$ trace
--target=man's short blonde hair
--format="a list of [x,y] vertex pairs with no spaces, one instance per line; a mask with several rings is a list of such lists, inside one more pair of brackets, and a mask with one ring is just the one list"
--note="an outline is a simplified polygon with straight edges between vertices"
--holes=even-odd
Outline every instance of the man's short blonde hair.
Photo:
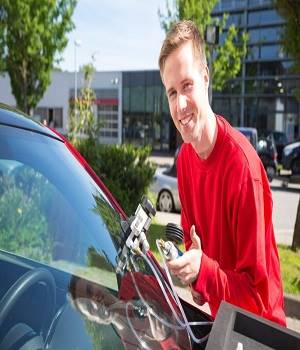
[[162,76],[165,65],[166,60],[171,53],[185,43],[185,42],[192,41],[194,50],[195,57],[199,59],[202,64],[206,65],[207,63],[205,53],[205,44],[196,25],[192,21],[188,20],[183,20],[175,23],[167,34],[160,51],[159,62],[160,73]]

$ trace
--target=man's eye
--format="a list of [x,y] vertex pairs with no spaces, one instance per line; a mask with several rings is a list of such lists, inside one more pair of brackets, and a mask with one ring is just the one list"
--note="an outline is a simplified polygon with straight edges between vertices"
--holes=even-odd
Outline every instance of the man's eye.
[[192,84],[190,83],[186,83],[184,86],[184,90],[190,90],[192,88]]
[[175,91],[171,91],[169,94],[169,99],[175,97],[176,96],[176,92]]

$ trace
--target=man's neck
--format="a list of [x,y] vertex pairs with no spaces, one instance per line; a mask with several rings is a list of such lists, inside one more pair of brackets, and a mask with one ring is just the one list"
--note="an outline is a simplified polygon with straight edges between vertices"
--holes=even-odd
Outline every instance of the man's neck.
[[193,143],[192,144],[196,152],[201,159],[207,159],[211,153],[214,147],[217,137],[217,124],[216,117],[212,110],[210,110],[205,124],[203,129],[202,134],[200,137],[199,142]]

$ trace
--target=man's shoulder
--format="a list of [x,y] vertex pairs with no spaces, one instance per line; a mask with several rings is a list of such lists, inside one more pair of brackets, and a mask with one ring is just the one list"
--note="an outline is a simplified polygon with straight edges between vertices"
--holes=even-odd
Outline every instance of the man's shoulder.
[[229,145],[233,152],[237,154],[240,158],[240,156],[248,158],[250,157],[258,158],[256,150],[246,137],[246,136],[242,134],[239,130],[229,124],[229,123],[226,119],[221,117],[221,122],[226,125],[226,144]]
[[256,150],[246,137],[240,131],[233,127],[229,125],[227,136],[228,140],[227,141],[230,145],[231,149],[232,159],[236,166],[248,169],[248,173],[252,179],[260,179],[261,175],[262,167],[261,162]]

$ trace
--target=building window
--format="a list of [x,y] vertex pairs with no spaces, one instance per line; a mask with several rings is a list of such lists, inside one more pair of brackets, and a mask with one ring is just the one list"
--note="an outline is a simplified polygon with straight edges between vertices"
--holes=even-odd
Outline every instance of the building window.
[[99,104],[101,105],[97,105],[97,113],[98,121],[100,124],[100,137],[111,138],[117,138],[118,136],[118,105],[103,105]]
[[261,59],[276,59],[281,58],[282,54],[281,49],[279,45],[266,45],[261,47],[260,56]]
[[248,12],[248,25],[251,26],[265,25],[279,23],[279,24],[283,22],[283,20],[280,16],[276,10],[272,9],[269,10],[259,11]]
[[248,31],[249,35],[249,43],[252,44],[256,43],[277,42],[281,39],[280,38],[282,31],[282,27],[271,27],[273,28],[253,29],[252,29]]
[[214,9],[214,11],[224,11],[233,10],[239,8],[244,8],[247,4],[247,0],[220,0],[216,5]]
[[259,57],[259,47],[257,46],[251,46],[253,47],[248,47],[247,52],[247,59],[249,60],[256,61]]
[[245,25],[245,18],[244,13],[239,13],[235,14],[231,14],[228,18],[226,24],[226,28],[229,28],[233,23],[236,27],[240,27]]
[[35,110],[34,117],[36,120],[51,127],[52,128],[62,128],[63,126],[63,108],[55,108],[41,107],[37,107]]
[[164,88],[161,81],[159,71],[145,71],[141,72],[123,72],[123,129],[122,133],[123,137],[123,142],[129,142],[137,146],[150,144],[154,150],[166,150],[175,149],[177,145],[176,132],[171,119],[167,100]]

